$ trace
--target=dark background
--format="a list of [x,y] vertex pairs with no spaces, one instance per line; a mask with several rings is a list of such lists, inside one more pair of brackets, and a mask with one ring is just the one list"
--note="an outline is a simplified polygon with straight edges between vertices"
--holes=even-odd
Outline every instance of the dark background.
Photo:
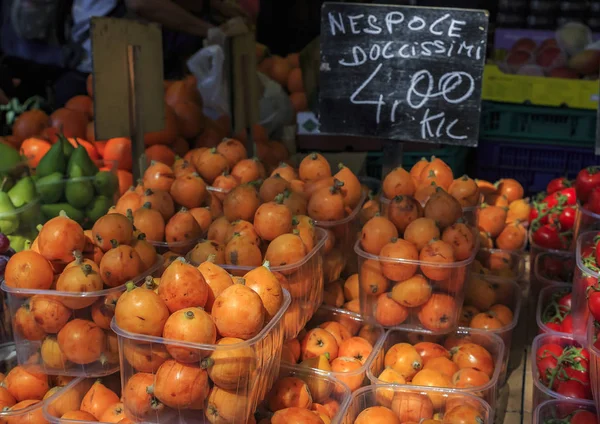
[[[320,11],[324,0],[261,0],[258,21],[258,31],[257,38],[258,42],[268,45],[273,54],[282,55],[300,51],[313,39],[319,35],[320,27]],[[487,0],[391,0],[377,1],[364,0],[352,2],[362,3],[412,5],[423,6],[487,9],[490,13],[490,33],[493,27],[493,20],[495,16],[498,2]]]

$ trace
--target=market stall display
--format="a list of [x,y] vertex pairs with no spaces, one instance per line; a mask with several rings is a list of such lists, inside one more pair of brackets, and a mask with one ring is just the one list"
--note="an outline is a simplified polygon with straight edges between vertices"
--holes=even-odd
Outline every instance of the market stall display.
[[[0,138],[0,265],[3,295],[4,338],[15,343],[10,349],[11,365],[0,368],[1,421],[34,423],[275,424],[379,424],[501,424],[508,379],[524,343],[533,380],[524,378],[524,390],[533,389],[534,424],[594,424],[600,401],[600,312],[599,305],[600,171],[590,150],[578,144],[578,156],[544,144],[562,138],[577,144],[590,137],[589,119],[568,108],[546,112],[568,118],[568,124],[545,120],[529,106],[487,105],[479,128],[480,94],[492,98],[490,64],[480,89],[487,16],[479,11],[334,4],[325,7],[321,59],[337,59],[325,65],[306,53],[277,56],[257,44],[258,79],[267,92],[275,86],[296,112],[308,111],[320,70],[328,75],[320,81],[325,103],[340,105],[334,114],[324,109],[310,134],[343,139],[296,152],[293,127],[278,128],[263,114],[268,96],[261,100],[259,121],[234,113],[209,114],[199,78],[187,75],[159,86],[160,115],[164,109],[164,129],[144,136],[145,170],[134,182],[132,172],[139,160],[129,138],[95,139],[95,126],[111,127],[94,113],[94,76],[89,75],[87,94],[73,97],[62,109],[41,111],[31,102],[13,113],[9,136]],[[581,27],[555,33],[547,43],[522,37],[502,60],[511,81],[539,65],[549,85],[557,84],[555,76],[587,76],[562,83],[586,88],[595,74],[584,65],[600,57]],[[372,122],[370,133],[389,137],[381,155],[402,138],[453,145],[475,145],[478,136],[515,134],[515,139],[493,139],[493,146],[512,146],[511,154],[481,142],[474,166],[455,167],[453,155],[421,157],[421,150],[406,143],[405,160],[394,154],[395,163],[372,179],[372,163],[356,163],[354,154],[369,142],[326,132],[330,127],[361,135],[367,128],[360,123]],[[385,52],[401,36],[416,42],[413,57],[388,59]],[[443,43],[464,42],[453,54],[425,58],[429,37]],[[231,95],[239,107],[249,92],[237,82]],[[329,155],[336,142],[348,148],[340,160]],[[35,382],[40,393],[19,393]],[[532,144],[520,151],[519,142],[528,137]],[[395,93],[378,95],[394,83]],[[524,333],[538,334],[532,344]],[[347,15],[363,9],[372,14]],[[431,151],[447,151],[437,143]],[[353,91],[369,77],[358,94]]]

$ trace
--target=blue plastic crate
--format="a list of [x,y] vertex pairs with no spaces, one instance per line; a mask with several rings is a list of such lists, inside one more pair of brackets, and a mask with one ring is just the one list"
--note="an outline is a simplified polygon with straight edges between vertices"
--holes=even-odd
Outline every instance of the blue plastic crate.
[[527,194],[532,194],[545,190],[547,184],[551,179],[563,176],[570,178],[575,178],[578,172],[583,168],[594,165],[600,165],[600,156],[595,156],[593,148],[531,144],[520,142],[499,141],[481,140],[477,149],[476,172],[475,177],[493,182],[503,178],[514,178],[522,184]]

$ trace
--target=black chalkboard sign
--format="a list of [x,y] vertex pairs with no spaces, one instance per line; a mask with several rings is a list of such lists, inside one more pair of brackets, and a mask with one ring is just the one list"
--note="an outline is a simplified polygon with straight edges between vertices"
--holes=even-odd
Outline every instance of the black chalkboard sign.
[[324,3],[322,10],[319,109],[321,132],[329,133],[379,137],[389,139],[473,146],[477,145],[481,104],[481,82],[485,58],[488,22],[488,12],[479,10],[337,3]]

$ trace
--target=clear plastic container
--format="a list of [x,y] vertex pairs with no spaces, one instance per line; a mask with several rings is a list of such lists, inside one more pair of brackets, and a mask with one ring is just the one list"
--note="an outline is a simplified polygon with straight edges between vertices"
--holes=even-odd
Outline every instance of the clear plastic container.
[[[336,404],[338,409],[336,414],[330,418],[332,424],[338,424],[342,423],[345,413],[351,400],[351,392],[347,386],[332,376],[318,370],[304,368],[300,369],[282,363],[277,381],[287,377],[295,377],[304,381],[308,386],[311,396],[313,404]],[[268,400],[271,394],[269,394],[266,401],[258,408],[255,417],[257,422],[264,418],[269,419],[272,415],[268,407]]]
[[580,343],[574,337],[556,334],[540,334],[533,340],[531,349],[530,364],[532,373],[533,387],[533,399],[532,407],[534,409],[544,401],[554,399],[562,401],[567,400],[578,400],[561,395],[547,387],[541,382],[536,359],[536,354],[540,347],[548,343],[557,344],[563,347],[571,346],[578,347],[586,347],[586,342]]
[[[67,385],[59,392],[50,398],[44,403],[43,410],[44,417],[49,423],[56,424],[88,424],[101,422],[103,421],[91,421],[68,419],[62,419],[61,416],[68,412],[79,410],[80,405],[83,398],[92,386],[98,380],[90,378],[80,378],[75,379]],[[121,392],[120,385],[114,387],[102,378],[102,383],[112,390],[119,396]],[[118,372],[113,376],[120,380]]]
[[370,367],[368,376],[372,384],[381,383],[378,377],[384,369],[384,363],[385,355],[390,348],[399,343],[406,343],[414,345],[420,342],[432,342],[443,346],[448,350],[465,342],[477,344],[484,348],[492,355],[494,370],[488,382],[481,386],[463,389],[451,389],[457,393],[469,393],[480,397],[494,408],[495,404],[499,379],[503,371],[504,353],[504,344],[501,338],[497,335],[487,331],[463,328],[459,328],[454,332],[444,335],[433,335],[427,332],[402,329],[392,329],[387,332],[382,345],[382,361]]
[[341,277],[344,278],[356,272],[356,254],[353,249],[353,245],[358,238],[359,233],[361,229],[359,213],[368,196],[367,190],[364,190],[357,206],[348,216],[341,220],[335,221],[314,221],[315,226],[319,227],[331,232],[335,238],[335,242],[331,251],[324,255],[323,261],[324,265],[325,284],[337,280]]
[[[507,375],[509,358],[510,356],[513,336],[513,332],[518,324],[521,310],[522,298],[521,289],[516,281],[506,280],[496,277],[486,275],[478,277],[490,284],[495,294],[495,298],[492,305],[502,305],[508,307],[512,313],[512,319],[510,323],[497,329],[490,330],[486,330],[499,336],[504,341],[504,352],[501,372],[498,381],[500,386],[504,385]],[[470,297],[466,295],[464,306],[473,306],[470,301]],[[470,324],[464,324],[461,328],[463,327],[471,329]],[[486,312],[484,309],[478,312]]]
[[[574,254],[573,251],[567,250],[547,249],[537,245],[531,239],[531,231],[530,234],[530,264],[533,264],[530,270],[531,288],[531,292],[534,297],[537,297],[540,291],[545,287],[554,282],[553,278],[547,274],[549,269],[544,266],[548,265],[552,266],[552,261],[558,261],[557,263],[561,265],[561,267],[565,267],[564,261],[574,258]],[[561,283],[566,281],[557,281]]]
[[[355,244],[354,249],[358,256],[359,278],[359,294],[361,314],[369,320],[389,328],[399,328],[424,329],[436,334],[445,334],[457,328],[464,297],[464,287],[466,279],[479,247],[478,237],[476,243],[470,258],[462,261],[449,264],[432,263],[415,260],[385,258],[367,253],[361,247],[359,239]],[[378,312],[378,304],[384,302],[380,295],[390,292],[395,284],[403,284],[402,280],[396,282],[388,280],[381,271],[388,266],[392,273],[401,267],[402,271],[415,269],[415,273],[410,279],[418,279],[419,287],[423,288],[423,277],[429,287],[427,296],[420,291],[422,297],[417,298],[421,307],[402,307],[399,303],[389,304],[392,300],[388,299],[387,306],[394,306],[392,311]],[[377,296],[369,292],[373,281],[387,287],[377,287]],[[427,277],[426,274],[435,275],[436,280]],[[411,302],[415,299],[405,299],[406,302]]]
[[[315,228],[316,239],[315,246],[299,263],[280,266],[270,267],[271,271],[277,274],[285,289],[289,290],[291,297],[291,303],[284,317],[285,339],[293,338],[297,336],[299,332],[321,304],[323,299],[324,282],[323,273],[323,261],[322,252],[328,237],[326,230]],[[255,267],[226,265],[219,264],[231,274],[243,276]]]
[[576,241],[579,235],[584,232],[596,230],[600,230],[600,215],[593,212],[585,208],[578,201],[576,217],[574,228],[574,241]]
[[[116,350],[116,340],[109,340],[115,337],[110,329],[100,327],[104,333],[104,341],[107,345],[93,361],[84,363],[76,363],[69,360],[60,361],[62,366],[54,366],[55,363],[45,361],[42,349],[45,340],[53,340],[67,322],[62,320],[72,321],[79,318],[81,324],[92,322],[94,304],[104,302],[108,305],[114,304],[118,298],[126,289],[125,285],[87,293],[63,292],[48,290],[24,289],[8,287],[2,279],[1,288],[6,294],[11,316],[15,317],[21,307],[28,310],[31,299],[35,296],[45,303],[40,303],[40,308],[49,311],[41,316],[48,318],[56,331],[48,331],[48,335],[41,340],[28,340],[21,333],[13,320],[13,329],[18,359],[20,364],[31,363],[32,359],[39,366],[41,372],[50,375],[62,375],[80,377],[96,377],[105,376],[113,373],[119,369],[119,359]],[[161,256],[157,256],[157,260],[153,267],[134,279],[134,283],[140,283],[147,275],[152,275],[162,267],[163,260]],[[79,353],[74,353],[72,357],[79,357]],[[74,331],[82,329],[78,327],[74,327]],[[66,301],[70,306],[63,305]],[[88,358],[93,357],[91,352]],[[94,324],[94,328],[99,327]],[[85,330],[90,331],[89,327]]]
[[[383,328],[379,326],[371,326],[359,315],[346,310],[325,306],[321,306],[306,326],[307,331],[320,326],[325,323],[332,321],[340,323],[348,330],[352,337],[359,336],[369,340],[373,347],[371,353],[360,368],[349,372],[325,372],[329,375],[344,383],[353,391],[367,384],[368,384],[367,371],[371,366],[380,367],[383,365],[383,357],[381,349],[385,334]],[[293,365],[292,368],[297,368],[304,369],[303,367]],[[360,333],[362,329],[365,333]],[[316,370],[316,368],[310,368]]]
[[593,403],[582,400],[549,400],[540,404],[534,411],[532,423],[535,424],[551,424],[566,419],[572,414],[577,411],[589,411],[596,414],[596,409],[593,404]]
[[41,209],[39,196],[27,204],[10,212],[0,213],[0,232],[4,233],[10,240],[11,248],[18,252],[29,248],[36,237],[38,233],[37,226],[45,222]]
[[[525,274],[525,258],[523,254],[519,252],[496,249],[481,248],[477,253],[475,260],[479,262],[487,271],[483,272],[490,278],[494,278],[494,280],[511,281],[521,282]],[[472,272],[477,272],[477,269],[472,269]]]
[[[361,412],[370,407],[379,406],[395,409],[390,402],[402,396],[407,396],[406,402],[403,400],[400,410],[409,415],[398,416],[401,423],[416,422],[433,418],[434,414],[444,415],[461,405],[467,405],[476,409],[479,413],[474,422],[481,424],[494,424],[494,411],[492,407],[479,397],[449,389],[426,387],[390,385],[373,385],[365,387],[355,392],[345,415],[344,424],[353,424]],[[414,408],[405,406],[409,400]],[[472,422],[470,421],[451,421],[455,422]]]
[[538,293],[546,287],[558,284],[572,284],[574,271],[576,266],[575,253],[562,251],[547,251],[537,254],[535,257],[531,256],[531,283]]
[[600,348],[595,346],[600,330],[595,324],[593,318],[591,318],[588,324],[587,345],[590,355],[591,386],[595,404],[597,411],[600,406]]
[[590,315],[587,303],[587,288],[597,283],[600,274],[591,270],[584,264],[582,256],[583,251],[591,246],[594,246],[594,239],[598,233],[597,231],[588,231],[580,234],[577,240],[576,260],[577,264],[574,275],[572,293],[572,307],[571,311],[573,322],[573,327],[574,335],[580,339],[585,339],[588,321]]
[[[206,383],[206,388],[212,382],[210,392],[202,404],[190,409],[179,407],[149,408],[143,413],[131,411],[125,401],[125,410],[127,415],[133,422],[158,423],[185,423],[194,420],[201,421],[202,412],[197,409],[201,408],[213,418],[223,418],[223,422],[244,423],[266,396],[278,376],[284,335],[284,314],[290,304],[290,294],[284,289],[284,301],[279,311],[263,329],[260,333],[251,339],[235,344],[200,344],[178,341],[171,341],[163,338],[130,333],[120,329],[113,318],[111,325],[118,337],[121,368],[122,393],[127,393],[127,385],[130,379],[143,377],[138,374],[156,374],[156,367],[137,370],[128,358],[136,358],[140,353],[149,352],[161,352],[159,363],[164,363],[170,356],[167,349],[176,347],[198,353],[202,359],[198,363],[188,364],[199,366],[206,369],[210,377]],[[189,392],[189,384],[181,383],[181,387],[177,384],[171,384],[170,391]],[[156,382],[154,396],[163,404],[170,400],[159,397]],[[196,402],[200,403],[202,394],[197,394]],[[215,361],[213,365],[205,359],[209,357]],[[214,378],[218,375],[221,380],[218,385]],[[217,364],[224,369],[214,370]],[[236,367],[228,371],[227,366]],[[173,401],[182,394],[172,397]]]
[[562,335],[567,333],[560,332],[548,327],[544,321],[544,315],[549,314],[560,312],[554,309],[550,310],[549,307],[550,302],[559,298],[571,292],[572,286],[567,284],[558,284],[543,288],[540,294],[538,300],[536,312],[536,320],[540,335],[546,333],[554,334],[558,334]]
[[[4,424],[9,424],[32,423],[36,424],[45,422],[42,411],[44,404],[54,398],[62,390],[49,397],[25,408],[13,411],[7,410],[0,411],[0,421]],[[17,355],[15,349],[15,345],[11,343],[0,344],[0,372],[6,375],[13,368],[18,365],[17,360]],[[52,388],[52,381],[48,376],[48,386]],[[34,370],[39,372],[39,369]]]

